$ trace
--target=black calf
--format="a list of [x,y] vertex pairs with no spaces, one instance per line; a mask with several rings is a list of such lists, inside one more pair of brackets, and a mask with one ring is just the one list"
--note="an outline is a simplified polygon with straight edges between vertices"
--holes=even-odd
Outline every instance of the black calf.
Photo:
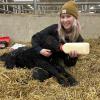
[[[41,81],[43,81],[48,78],[52,76],[56,77],[56,78],[58,82],[59,83],[65,86],[68,85],[74,85],[74,83],[76,83],[75,79],[69,74],[67,73],[63,67],[56,64],[54,64],[54,63],[56,59],[55,58],[57,57],[53,56],[49,57],[48,58],[36,53],[32,47],[31,48],[27,47],[22,47],[17,49],[13,51],[12,51],[9,53],[3,54],[0,58],[0,60],[5,61],[5,67],[10,69],[14,67],[29,68],[33,68],[33,78],[38,79]],[[58,52],[59,50],[59,43],[50,36],[46,41],[47,41],[49,42],[45,42],[43,46],[51,50],[53,51],[51,52]],[[54,46],[51,46],[52,45]]]

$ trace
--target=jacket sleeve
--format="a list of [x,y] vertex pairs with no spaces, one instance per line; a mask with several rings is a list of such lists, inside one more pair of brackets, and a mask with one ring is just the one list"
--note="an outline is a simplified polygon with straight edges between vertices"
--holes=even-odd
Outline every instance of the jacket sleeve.
[[[57,42],[55,42],[56,40],[54,36],[51,35],[52,34],[56,27],[56,25],[52,25],[35,34],[35,35],[32,36],[32,40],[31,39],[32,47],[38,53],[40,53],[40,50],[44,48],[52,49],[50,47],[57,47],[52,45],[53,43],[55,43],[55,45],[58,45]],[[54,42],[53,42],[54,41]]]
[[31,41],[33,50],[35,50],[35,52],[40,53],[40,51],[42,48],[42,44],[44,43],[46,36],[47,33],[48,35],[48,30],[46,29],[44,30],[43,30],[39,32],[32,36],[32,40]]
[[42,48],[40,45],[42,35],[41,37],[41,33],[36,33],[36,34],[32,36],[32,40],[31,41],[33,50],[35,50],[38,54]]

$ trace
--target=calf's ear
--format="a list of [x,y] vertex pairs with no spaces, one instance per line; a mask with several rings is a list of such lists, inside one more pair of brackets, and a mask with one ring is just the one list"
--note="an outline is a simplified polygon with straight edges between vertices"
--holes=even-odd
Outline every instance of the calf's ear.
[[52,50],[53,51],[58,51],[59,49],[59,43],[56,38],[55,38],[52,36],[48,36],[45,41],[46,45],[47,43],[48,48]]

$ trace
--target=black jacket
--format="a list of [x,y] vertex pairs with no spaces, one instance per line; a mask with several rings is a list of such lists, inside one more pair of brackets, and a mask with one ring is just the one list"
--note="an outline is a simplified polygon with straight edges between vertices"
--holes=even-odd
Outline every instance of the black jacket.
[[[34,51],[39,54],[41,49],[46,48],[44,49],[49,49],[53,52],[55,52],[52,54],[58,53],[59,56],[60,52],[59,54],[60,50],[60,43],[61,45],[60,40],[58,34],[57,27],[58,29],[58,24],[54,24],[46,28],[32,36],[32,42],[31,40],[32,44],[33,51]],[[67,65],[70,66],[74,65],[75,64],[77,60],[76,59],[78,58],[72,58],[69,56],[65,54],[62,55],[65,55],[67,57],[66,62],[67,60]],[[83,42],[83,39],[81,35],[79,35],[78,40],[77,38],[76,42]],[[67,40],[65,41],[69,42],[71,41]]]

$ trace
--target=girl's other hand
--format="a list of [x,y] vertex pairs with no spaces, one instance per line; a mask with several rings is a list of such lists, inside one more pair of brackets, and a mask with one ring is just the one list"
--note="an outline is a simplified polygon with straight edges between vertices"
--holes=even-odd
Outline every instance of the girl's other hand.
[[48,57],[52,55],[52,54],[51,50],[47,49],[42,49],[40,52],[40,54],[46,57]]

